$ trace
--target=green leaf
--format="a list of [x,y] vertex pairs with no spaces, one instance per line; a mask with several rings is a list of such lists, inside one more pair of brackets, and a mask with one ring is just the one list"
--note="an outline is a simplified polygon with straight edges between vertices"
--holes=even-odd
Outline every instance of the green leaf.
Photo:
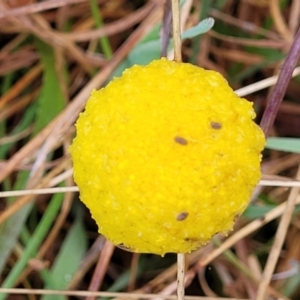
[[[111,78],[120,76],[125,69],[130,67],[136,64],[140,65],[144,65],[148,64],[152,61],[160,58],[161,50],[161,42],[159,34],[160,26],[155,26],[149,34],[141,40],[139,44],[135,46],[127,57],[118,67],[114,72]],[[190,38],[206,32],[213,26],[214,22],[214,18],[208,18],[203,20],[197,25],[189,29],[182,34],[182,39]],[[169,50],[173,47],[173,43],[171,38]]]
[[[10,217],[7,221],[0,225],[0,274],[2,273],[8,259],[9,258],[18,238],[26,220],[33,206],[33,203],[29,203],[17,212]],[[18,174],[16,182],[13,186],[13,190],[20,190],[24,188],[28,179],[29,171],[23,171]],[[7,202],[9,204],[13,203],[16,199],[8,199]]]
[[289,152],[296,153],[300,153],[300,139],[298,138],[289,138],[275,137],[271,137],[267,139],[266,148],[274,150]]
[[262,217],[271,210],[277,206],[275,205],[263,205],[259,206],[255,204],[250,204],[246,209],[243,214],[244,219],[245,218],[252,219],[256,219]]
[[[81,217],[78,216],[75,222],[69,231],[67,236],[64,241],[53,265],[52,269],[48,273],[48,281],[45,288],[58,289],[63,290],[67,289],[69,283],[76,272],[80,266],[81,261],[87,249],[87,241],[84,228]],[[42,300],[54,300],[67,299],[63,296],[59,296],[47,295],[42,297]]]
[[[18,134],[30,126],[30,124],[32,124],[36,110],[36,103],[33,103],[27,107],[26,111],[23,112],[23,116],[22,118],[12,131],[11,134],[12,135]],[[15,145],[13,142],[9,142],[9,143],[2,144],[0,148],[0,160],[2,160],[6,159],[6,156],[9,150]]]
[[[41,61],[43,65],[44,72],[43,73],[43,79],[42,88],[39,96],[37,101],[38,103],[38,107],[35,124],[35,134],[39,132],[43,128],[61,111],[65,107],[66,101],[57,74],[55,67],[56,63],[53,49],[48,45],[39,40],[36,41],[37,48],[41,57]],[[61,71],[64,72],[64,70]]]
[[209,31],[214,25],[215,22],[213,18],[210,17],[205,19],[200,22],[195,26],[190,28],[184,32],[182,34],[182,39],[192,38],[205,33]]
[[125,69],[137,64],[141,65],[145,65],[151,62],[152,60],[160,58],[160,53],[161,43],[159,35],[159,26],[155,26],[152,30],[138,45],[136,45],[126,58],[116,69],[111,76],[110,79],[121,76],[121,75]]
[[128,284],[130,280],[130,270],[127,270],[120,275],[118,277],[113,283],[107,290],[107,291],[112,292],[117,292],[122,290],[125,289]]
[[214,4],[214,8],[217,10],[222,10],[227,3],[227,0],[215,0],[213,4]]
[[131,52],[128,57],[128,62],[129,60],[130,65],[136,64],[141,65],[145,65],[149,63],[153,60],[161,58],[160,57],[160,44],[161,44],[160,40],[152,40],[154,41],[149,41],[145,43],[137,45]]

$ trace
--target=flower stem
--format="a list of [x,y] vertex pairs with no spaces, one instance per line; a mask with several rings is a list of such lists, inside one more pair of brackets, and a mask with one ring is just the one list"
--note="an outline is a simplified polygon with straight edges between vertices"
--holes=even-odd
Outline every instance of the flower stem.
[[[182,61],[181,48],[181,41],[180,18],[180,9],[179,0],[172,0],[172,25],[173,29],[174,51],[174,59],[177,63]],[[177,255],[177,300],[184,300],[184,292],[185,266],[185,254],[179,253]]]
[[185,286],[184,282],[185,276],[185,254],[182,253],[178,253],[177,256],[177,300],[184,300],[185,290]]
[[179,0],[172,0],[172,24],[173,30],[174,50],[174,59],[176,62],[180,62],[182,61],[181,48],[181,39],[180,20],[180,9]]

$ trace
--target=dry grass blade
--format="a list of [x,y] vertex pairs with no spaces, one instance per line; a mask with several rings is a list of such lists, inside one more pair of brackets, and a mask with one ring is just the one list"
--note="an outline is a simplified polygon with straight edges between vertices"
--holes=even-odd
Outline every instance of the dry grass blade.
[[151,2],[131,14],[123,19],[119,20],[100,28],[89,31],[81,32],[63,33],[59,33],[59,36],[64,39],[67,39],[71,41],[75,41],[80,42],[92,40],[100,38],[104,36],[110,36],[123,31],[133,26],[137,23],[144,19],[151,11],[154,8],[155,4]]
[[51,9],[71,4],[82,3],[80,2],[85,2],[88,0],[51,0],[49,1],[40,3],[36,3],[24,6],[23,7],[13,8],[6,10],[0,12],[0,19],[3,18],[15,17],[17,16],[26,15]]
[[[257,300],[261,300],[265,299],[267,288],[269,284],[280,254],[287,232],[298,197],[299,199],[299,194],[300,188],[292,188],[289,195],[286,206],[279,225],[271,251],[268,258],[257,294]],[[297,174],[296,179],[300,179],[300,167]]]
[[[33,195],[54,194],[59,193],[76,192],[80,191],[79,190],[77,186],[71,186],[67,187],[63,187],[45,188],[40,189],[38,188],[34,189],[30,189],[15,191],[0,192],[0,198],[20,196]],[[282,180],[278,179],[268,179],[270,180],[265,179],[260,181],[259,186],[269,186],[292,187],[300,187],[300,180],[294,180],[286,179]],[[72,174],[72,170],[69,170],[66,174],[66,175],[67,176],[63,175],[61,180],[59,176],[54,182],[52,179],[51,184],[52,186],[57,184],[59,183],[67,177],[70,177]]]
[[[64,295],[82,297],[86,296],[103,297],[120,297],[120,299],[153,299],[158,296],[155,294],[148,294],[126,293],[100,292],[78,291],[67,291],[36,289],[37,290],[29,289],[4,289],[0,288],[0,292],[14,294],[23,294],[30,295],[28,294],[37,295]],[[186,300],[249,300],[251,299],[223,298],[219,298],[221,297],[216,298],[195,296],[186,296]],[[177,296],[167,295],[168,296],[160,295],[161,299],[172,300],[177,299]]]
[[[106,272],[107,274],[107,269],[110,262],[111,257],[115,248],[115,247],[110,241],[106,241],[101,252],[100,256],[95,268],[94,273],[89,286],[89,291],[97,291],[99,290],[104,279]],[[88,300],[94,300],[97,298],[94,296],[89,296],[85,299]]]
[[282,36],[284,39],[290,42],[293,40],[293,36],[288,28],[286,23],[285,22],[281,13],[280,5],[280,1],[276,0],[270,0],[269,3],[271,13],[274,19],[275,25],[276,26],[278,31]]

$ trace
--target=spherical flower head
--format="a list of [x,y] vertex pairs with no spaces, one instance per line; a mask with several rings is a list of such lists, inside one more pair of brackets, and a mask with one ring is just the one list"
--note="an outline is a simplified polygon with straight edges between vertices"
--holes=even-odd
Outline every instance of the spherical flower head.
[[253,121],[255,114],[251,103],[237,96],[219,73],[202,69],[194,65],[159,59],[146,66],[134,66],[124,71],[122,77],[116,78],[104,88],[93,92],[76,124],[77,134],[70,149],[74,165],[74,178],[80,190],[80,198],[90,210],[99,227],[99,232],[116,244],[123,245],[133,251],[159,254],[163,255],[168,252],[185,253],[190,252],[207,243],[213,235],[219,232],[225,234],[232,229],[235,217],[244,211],[254,188],[261,176],[260,169],[261,154],[265,141],[263,132]]

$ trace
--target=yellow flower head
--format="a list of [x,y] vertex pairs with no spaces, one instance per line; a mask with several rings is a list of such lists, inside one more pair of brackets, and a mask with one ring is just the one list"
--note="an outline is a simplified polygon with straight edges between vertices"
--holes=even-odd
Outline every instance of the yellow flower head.
[[252,120],[255,116],[251,103],[237,96],[219,73],[202,69],[193,65],[160,59],[153,62],[146,66],[134,66],[124,72],[121,78],[116,78],[103,89],[93,92],[87,103],[85,112],[81,114],[76,124],[77,135],[70,149],[74,165],[74,178],[79,187],[81,200],[86,204],[99,227],[99,232],[116,244],[121,244],[134,251],[161,254],[168,252],[187,253],[207,243],[213,235],[219,232],[226,234],[233,226],[235,216],[241,214],[247,205],[251,192],[260,179],[260,153],[264,146],[265,139],[261,130]]

